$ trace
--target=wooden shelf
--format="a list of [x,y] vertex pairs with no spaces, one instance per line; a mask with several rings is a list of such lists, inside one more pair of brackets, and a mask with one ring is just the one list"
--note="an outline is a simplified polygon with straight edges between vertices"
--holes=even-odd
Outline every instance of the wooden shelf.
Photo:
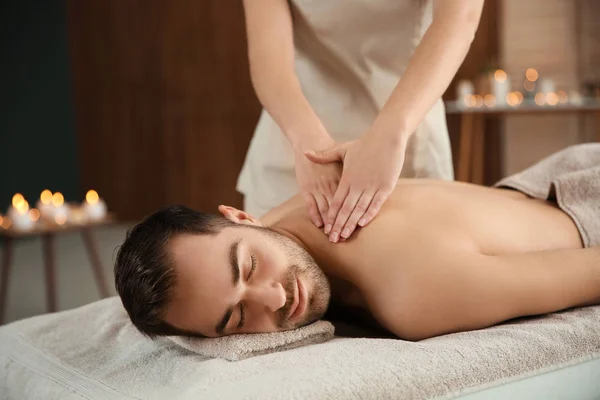
[[83,224],[71,224],[59,225],[51,222],[39,223],[36,225],[35,229],[23,231],[12,228],[7,229],[3,228],[0,228],[0,237],[6,237],[16,239],[52,234],[56,234],[81,231],[85,229],[114,224],[116,222],[116,218],[114,214],[110,213],[103,219],[98,221],[94,221]]
[[581,105],[571,104],[558,104],[554,106],[547,105],[539,106],[533,101],[524,101],[521,105],[515,106],[508,106],[508,105],[489,107],[485,106],[477,107],[468,107],[459,101],[453,101],[445,102],[446,114],[463,114],[467,113],[490,114],[526,114],[549,113],[574,112],[579,112],[600,111],[600,100],[595,100],[587,99]]

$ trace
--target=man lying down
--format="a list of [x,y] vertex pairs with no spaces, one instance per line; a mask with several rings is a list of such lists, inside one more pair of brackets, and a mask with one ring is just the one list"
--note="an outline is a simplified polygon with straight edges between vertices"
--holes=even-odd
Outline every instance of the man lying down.
[[332,244],[326,235],[311,222],[302,199],[296,196],[259,219],[231,207],[219,206],[220,216],[200,212],[181,206],[171,206],[157,211],[132,229],[119,251],[115,266],[117,290],[134,325],[147,336],[184,335],[212,337],[243,333],[272,332],[297,328],[323,318],[331,301],[367,311],[380,326],[402,339],[417,340],[448,333],[484,328],[516,317],[529,316],[600,303],[600,229],[583,237],[586,221],[576,221],[556,204],[553,191],[570,187],[571,181],[561,187],[549,183],[564,176],[584,179],[582,184],[595,183],[584,191],[591,199],[574,199],[575,203],[590,202],[591,220],[600,221],[600,144],[571,147],[532,167],[532,177],[551,174],[546,183],[551,200],[536,199],[516,190],[483,187],[464,183],[414,179],[402,180],[375,219],[343,243]]

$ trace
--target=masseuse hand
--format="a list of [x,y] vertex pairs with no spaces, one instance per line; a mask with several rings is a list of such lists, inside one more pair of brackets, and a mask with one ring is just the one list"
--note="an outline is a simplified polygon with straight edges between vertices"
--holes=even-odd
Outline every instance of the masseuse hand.
[[[308,208],[311,219],[318,228],[322,227],[327,218],[329,209],[329,205],[333,200],[342,172],[342,166],[338,163],[316,164],[306,159],[303,150],[297,150],[295,156],[295,167],[296,177],[302,195]],[[329,147],[335,145],[334,139],[329,138],[313,144],[316,148]]]
[[348,238],[356,228],[357,224],[362,227],[369,223],[376,215],[395,187],[403,165],[405,155],[406,143],[405,139],[392,138],[377,134],[367,133],[358,140],[341,144],[337,144],[328,149],[314,152],[305,152],[307,158],[316,163],[325,164],[343,162],[343,170],[341,179],[329,208],[325,229],[325,234],[329,235],[330,241],[335,242]]

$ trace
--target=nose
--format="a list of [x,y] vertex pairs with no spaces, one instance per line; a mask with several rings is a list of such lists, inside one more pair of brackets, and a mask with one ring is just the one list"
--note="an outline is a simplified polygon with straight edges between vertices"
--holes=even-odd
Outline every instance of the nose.
[[282,285],[278,282],[271,282],[262,284],[251,289],[248,294],[248,300],[261,304],[262,304],[272,312],[275,312],[284,306],[286,302],[286,292]]

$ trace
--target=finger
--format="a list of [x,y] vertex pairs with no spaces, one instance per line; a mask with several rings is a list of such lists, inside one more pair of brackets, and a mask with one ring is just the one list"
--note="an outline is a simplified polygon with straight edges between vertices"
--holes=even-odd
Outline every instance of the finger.
[[321,164],[325,164],[334,162],[343,161],[343,157],[345,153],[345,148],[337,146],[331,149],[320,151],[314,151],[310,150],[304,152],[305,156],[312,162]]
[[392,190],[379,190],[373,198],[367,211],[361,219],[359,220],[358,225],[362,227],[366,226],[366,225],[372,221],[375,216],[376,216],[387,199]]
[[[318,208],[318,212],[321,219],[321,221],[326,221],[327,215],[327,213],[329,209],[329,203],[326,197],[322,194],[318,193],[314,195],[314,198]],[[323,224],[322,222],[318,227],[320,228]]]
[[349,187],[345,183],[341,182],[333,197],[333,199],[330,203],[327,217],[325,221],[325,226],[324,232],[327,236],[330,234],[337,217],[338,213],[344,203],[349,191]]
[[311,193],[306,192],[302,194],[308,209],[309,215],[314,225],[319,228],[323,225],[323,221],[320,214],[317,202]]
[[332,229],[330,236],[330,241],[337,243],[339,239],[342,229],[346,224],[356,205],[362,194],[362,191],[358,191],[350,190],[338,214]]
[[350,237],[356,228],[358,222],[365,214],[368,209],[371,202],[375,194],[375,190],[371,191],[365,191],[360,198],[348,220],[343,228],[341,232],[341,237],[346,239]]

